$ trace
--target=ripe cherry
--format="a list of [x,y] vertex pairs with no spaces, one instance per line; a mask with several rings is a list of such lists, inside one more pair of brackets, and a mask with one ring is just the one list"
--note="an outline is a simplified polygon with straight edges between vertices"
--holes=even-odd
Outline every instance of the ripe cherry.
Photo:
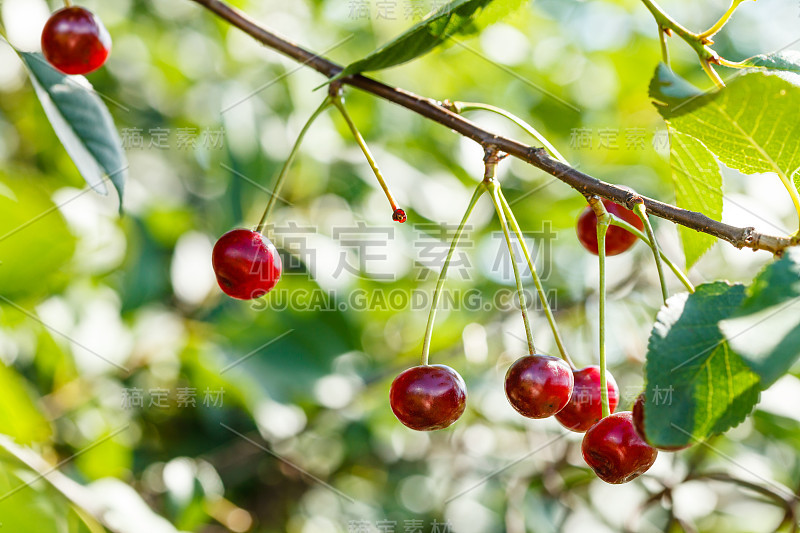
[[528,355],[518,359],[508,370],[505,379],[505,389],[507,398],[514,409],[524,416],[537,419],[549,417],[557,413],[566,406],[573,392],[574,378],[571,368],[562,360],[556,357],[540,355]]
[[219,286],[228,295],[234,298],[245,300],[258,298],[273,289],[280,279],[282,268],[282,261],[274,245],[265,237],[258,232],[245,229],[235,229],[223,235],[213,247],[212,262]]
[[658,453],[656,449],[648,445],[638,434],[634,429],[632,413],[628,411],[624,411],[607,416],[589,429],[584,436],[582,444],[582,452],[584,459],[600,479],[608,483],[617,484],[629,482],[647,471],[655,461]]
[[[584,247],[593,254],[598,255],[597,224],[597,218],[592,208],[587,206],[578,218],[576,229],[579,240]],[[635,242],[637,238],[634,234],[620,227],[611,225],[608,229],[606,235],[606,256],[617,255],[629,249]],[[640,230],[644,229],[643,222],[634,212],[621,205],[603,198],[603,204],[608,212],[626,221]]]
[[466,404],[466,387],[463,379],[456,371],[446,365],[425,365],[410,368],[398,375],[392,383],[390,391],[390,403],[395,416],[407,427],[421,431],[428,431],[446,428],[456,421],[464,412]]
[[102,23],[92,12],[80,7],[67,7],[55,12],[46,23],[41,36],[41,43],[44,56],[53,67],[66,74],[87,74],[100,68],[105,62],[109,55],[111,47],[111,37]]
[[[637,397],[634,403],[632,410],[632,415],[634,428],[639,436],[646,442],[652,446],[650,442],[646,437],[644,421],[644,405],[646,401],[646,396],[644,392]],[[655,446],[657,449],[667,451],[677,451],[688,448],[691,444],[687,444],[682,446]]]
[[[572,395],[568,404],[554,416],[566,428],[576,432],[583,432],[587,430],[600,420],[602,416],[602,410],[600,380],[600,370],[598,366],[594,365],[585,368],[573,371],[574,377],[574,386]],[[619,394],[617,385],[612,375],[607,371],[607,384],[610,412],[614,412],[618,404]]]

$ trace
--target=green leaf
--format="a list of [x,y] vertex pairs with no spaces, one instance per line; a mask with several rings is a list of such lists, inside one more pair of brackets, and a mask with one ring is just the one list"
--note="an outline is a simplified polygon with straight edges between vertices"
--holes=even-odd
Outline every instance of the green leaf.
[[668,66],[660,62],[656,69],[654,76],[651,80],[649,88],[649,92],[650,96],[663,104],[680,104],[690,99],[702,96],[702,91],[674,73]]
[[443,43],[452,36],[474,31],[479,16],[483,25],[497,20],[522,4],[523,0],[454,0],[434,12],[393,40],[377,49],[364,58],[349,65],[338,75],[334,79],[369,71],[381,70],[407,62],[425,54]]
[[730,340],[731,345],[760,377],[762,388],[768,387],[789,370],[800,355],[800,249],[789,249],[782,259],[766,267],[756,278],[739,310],[729,319],[721,323],[722,330]]
[[729,346],[719,327],[719,322],[736,311],[745,297],[745,286],[717,282],[702,285],[691,295],[683,294],[672,297],[659,313],[649,341],[646,369],[646,378],[645,431],[650,442],[657,446],[678,447],[726,430],[742,422],[758,400],[759,378]]
[[791,50],[786,50],[770,54],[758,55],[745,60],[743,64],[750,67],[764,69],[796,73],[800,75],[800,52]]
[[68,517],[70,510],[67,500],[53,489],[47,481],[42,479],[25,465],[4,450],[0,450],[0,496],[5,496],[0,499],[0,516],[1,530],[19,533],[53,532],[60,533],[68,531]]
[[645,405],[645,430],[649,441],[658,446],[680,446],[724,431],[742,421],[757,402],[759,393],[770,386],[793,366],[800,356],[800,249],[791,249],[779,260],[765,267],[749,287],[718,282],[699,286],[694,294],[673,296],[659,314],[649,342],[646,371],[648,401]]
[[677,85],[676,76],[667,70],[661,69],[655,74],[661,81],[651,84],[651,94],[661,100],[659,111],[672,129],[691,136],[699,140],[727,166],[747,174],[774,172],[785,182],[790,183],[794,174],[800,167],[800,77],[787,71],[767,70],[752,70],[734,79],[723,90],[677,100],[674,95],[655,92],[662,86]]
[[0,432],[13,438],[19,443],[25,445],[47,441],[52,436],[52,430],[48,422],[40,412],[33,400],[25,380],[11,368],[10,368],[0,362],[0,388],[3,392],[3,400],[0,404]]
[[7,187],[9,194],[0,194],[0,296],[13,299],[24,296],[52,291],[53,286],[65,281],[68,273],[63,271],[74,254],[75,241],[58,209],[46,194],[36,186],[38,175],[21,175],[16,179],[8,179],[2,187]]
[[36,93],[52,126],[65,149],[88,184],[98,193],[107,194],[108,190],[104,182],[104,176],[108,176],[118,193],[121,206],[128,165],[114,122],[107,108],[86,79],[80,76],[68,76],[56,70],[38,53],[18,52],[28,69]]
[[[714,219],[721,219],[723,209],[722,182],[722,175],[718,164],[712,153],[700,142],[691,136],[670,129],[670,161],[677,205],[684,209],[700,212]],[[711,248],[716,241],[716,237],[679,225],[679,231],[683,245],[687,269],[691,267],[701,256]]]

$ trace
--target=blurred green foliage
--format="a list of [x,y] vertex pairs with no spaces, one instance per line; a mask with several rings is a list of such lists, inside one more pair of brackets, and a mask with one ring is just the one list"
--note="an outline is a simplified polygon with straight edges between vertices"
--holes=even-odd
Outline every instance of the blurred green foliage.
[[[800,399],[799,369],[765,393],[754,417],[711,443],[723,456],[704,446],[660,458],[646,479],[618,489],[598,482],[580,459],[578,435],[565,435],[556,422],[521,420],[506,403],[501,384],[507,366],[526,350],[518,311],[493,306],[493,296],[514,286],[498,267],[499,228],[488,202],[480,202],[464,250],[470,263],[465,279],[454,271],[446,289],[461,303],[470,289],[480,295],[480,307],[439,313],[431,359],[457,367],[469,389],[468,411],[454,427],[434,434],[416,434],[399,425],[388,406],[390,379],[418,361],[427,306],[350,306],[353,294],[373,298],[393,290],[430,297],[438,271],[418,243],[444,243],[440,225],[457,223],[482,169],[480,149],[439,126],[357,91],[347,91],[348,106],[410,220],[398,226],[342,120],[331,112],[313,126],[273,217],[273,235],[288,268],[277,292],[254,304],[225,299],[215,286],[209,260],[213,240],[234,226],[255,224],[295,134],[324,95],[312,89],[326,80],[270,52],[187,0],[85,1],[110,30],[115,44],[108,66],[89,77],[114,116],[130,160],[124,216],[118,217],[116,199],[87,191],[44,116],[19,62],[0,46],[0,431],[55,463],[79,454],[58,469],[112,509],[115,531],[347,532],[364,520],[374,532],[381,521],[395,522],[397,532],[418,519],[427,533],[436,519],[459,532],[620,530],[650,496],[671,487],[682,473],[725,470],[779,492],[796,490],[799,472],[797,412],[784,408]],[[655,24],[638,2],[543,0],[528,4],[501,22],[400,67],[379,73],[380,79],[433,98],[488,102],[505,108],[534,124],[582,171],[666,201],[673,201],[665,127],[646,90],[660,56]],[[574,221],[585,202],[575,191],[528,166],[509,160],[499,175],[522,229],[529,231],[570,352],[578,364],[592,364],[596,356],[596,263],[574,239]],[[413,24],[399,1],[393,19],[376,17],[380,2],[366,1],[369,17],[353,16],[354,2],[321,1],[233,1],[234,6],[311,49],[325,54],[346,65]],[[631,254],[610,259],[608,354],[626,409],[642,388],[642,364],[660,293],[650,251],[638,245]],[[674,487],[671,503],[647,506],[638,528],[679,530],[675,515],[704,531],[757,531],[782,524],[785,510],[735,486],[692,482]],[[103,531],[43,479],[4,497],[37,474],[5,454],[0,472],[0,523],[16,532]],[[715,45],[724,56],[736,60],[785,46],[793,37],[797,5],[765,0],[744,5]],[[792,205],[774,201],[775,187],[726,173],[726,221],[774,232],[793,229]],[[749,281],[770,258],[718,244],[691,271],[692,280]],[[41,0],[2,0],[4,34],[22,49],[48,12]],[[392,232],[379,265],[367,264],[333,232],[359,224]],[[721,0],[699,3],[675,0],[665,7],[677,18],[705,28],[728,6]],[[688,47],[672,43],[674,70],[703,88],[710,86]],[[315,228],[306,241],[317,255],[302,254],[285,229],[290,222]],[[667,254],[681,258],[676,229],[657,220],[657,233]],[[534,334],[542,351],[555,351],[544,316],[532,309]],[[519,139],[521,132],[497,117],[476,113],[470,119]],[[324,295],[316,309],[281,304],[281,295]],[[344,255],[359,272],[333,276]],[[196,405],[181,404],[193,389]],[[164,408],[154,402],[166,390]]]

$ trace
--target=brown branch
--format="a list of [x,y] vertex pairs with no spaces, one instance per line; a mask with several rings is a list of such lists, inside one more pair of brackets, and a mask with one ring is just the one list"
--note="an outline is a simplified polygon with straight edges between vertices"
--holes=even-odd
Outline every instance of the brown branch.
[[[552,175],[575,189],[584,196],[597,195],[632,207],[631,202],[636,195],[624,188],[604,182],[581,172],[550,157],[544,148],[528,146],[515,140],[492,133],[446,108],[441,102],[420,96],[400,88],[391,87],[361,74],[342,78],[341,83],[355,87],[401,106],[473,140],[486,148],[493,147],[528,163]],[[695,230],[726,240],[739,249],[745,247],[780,254],[786,248],[797,243],[790,237],[780,237],[757,233],[753,227],[739,228],[712,219],[701,213],[686,210],[643,196],[648,213]],[[204,7],[265,45],[319,72],[330,79],[342,71],[342,67],[283,38],[270,31],[220,0],[190,0]]]

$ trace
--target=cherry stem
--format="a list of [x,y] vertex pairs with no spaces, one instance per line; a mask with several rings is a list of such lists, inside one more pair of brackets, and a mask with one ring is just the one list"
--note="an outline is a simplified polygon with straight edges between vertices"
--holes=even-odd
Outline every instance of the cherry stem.
[[567,351],[559,331],[545,291],[540,278],[536,270],[535,263],[532,258],[524,239],[524,237],[519,225],[501,189],[498,192],[501,203],[506,216],[514,232],[526,258],[541,303],[562,358],[568,363],[573,370],[576,368]]
[[[645,7],[650,11],[659,27],[659,31],[663,33],[667,32],[674,33],[692,47],[699,59],[702,67],[717,87],[724,87],[724,83],[717,73],[711,68],[711,63],[718,63],[720,59],[719,55],[712,49],[708,45],[712,43],[700,34],[694,33],[683,26],[670,16],[657,4],[655,0],[641,0]],[[668,56],[664,55],[666,47],[665,37],[659,37],[662,44],[662,55],[668,60]]]
[[270,214],[278,198],[289,170],[298,152],[304,138],[310,127],[320,114],[332,104],[331,97],[327,97],[306,122],[298,136],[292,149],[278,176],[275,181],[271,195],[264,212],[256,228],[256,232],[263,233]]
[[670,66],[670,61],[669,50],[667,40],[668,35],[666,29],[659,25],[658,30],[662,56],[662,60],[666,66]]
[[339,95],[333,97],[333,103],[338,109],[352,133],[355,139],[365,156],[372,170],[388,200],[394,213],[400,210],[372,154],[363,137],[355,124],[346,109],[343,96]]
[[[792,181],[783,171],[779,171],[778,174],[779,178],[789,194],[799,218],[797,219],[800,220],[800,195],[797,188]],[[800,224],[798,227],[798,234],[800,234]]]
[[[525,329],[529,352],[532,356],[536,354],[530,325],[527,313],[527,306],[524,291],[508,226],[499,195],[500,188],[494,177],[494,169],[491,169],[492,177],[487,176],[484,182],[491,195],[507,245],[514,274],[521,312]],[[491,162],[487,161],[487,175],[491,166],[496,168],[496,162]]]
[[606,291],[605,268],[606,252],[605,248],[606,234],[611,222],[611,217],[598,197],[591,197],[589,202],[597,217],[597,231],[599,266],[599,358],[602,417],[610,416],[610,410],[607,386],[607,369],[605,347],[605,317]]
[[460,223],[451,241],[451,244],[436,285],[428,318],[423,344],[421,360],[421,365],[427,366],[429,362],[429,355],[434,323],[442,291],[452,257],[462,235],[469,218],[478,200],[486,190],[482,181],[476,188]]
[[459,114],[469,111],[480,110],[495,113],[508,119],[517,125],[538,141],[559,161],[567,165],[571,165],[548,140],[544,135],[543,135],[531,125],[519,117],[501,108],[488,104],[473,102],[445,102],[443,106]]
[[719,75],[713,68],[708,60],[704,59],[701,61],[701,65],[704,70],[714,83],[718,89],[725,88],[725,83]]
[[703,40],[708,40],[721,30],[731,17],[736,9],[744,0],[733,0],[729,8],[713,26],[707,30],[698,34],[697,37]]
[[65,7],[71,7],[72,5],[72,4],[71,0],[64,0],[64,3]]
[[641,197],[637,199],[640,200],[634,206],[634,211],[642,221],[646,230],[649,241],[649,245],[653,253],[660,281],[663,299],[666,305],[669,294],[664,274],[659,247],[651,224]]
[[[689,293],[695,293],[695,288],[684,272],[671,261],[667,255],[659,248],[659,255],[663,262],[667,264]],[[611,224],[622,228],[630,232],[650,246],[650,241],[647,236],[635,227],[624,220],[609,213],[611,220]]]

